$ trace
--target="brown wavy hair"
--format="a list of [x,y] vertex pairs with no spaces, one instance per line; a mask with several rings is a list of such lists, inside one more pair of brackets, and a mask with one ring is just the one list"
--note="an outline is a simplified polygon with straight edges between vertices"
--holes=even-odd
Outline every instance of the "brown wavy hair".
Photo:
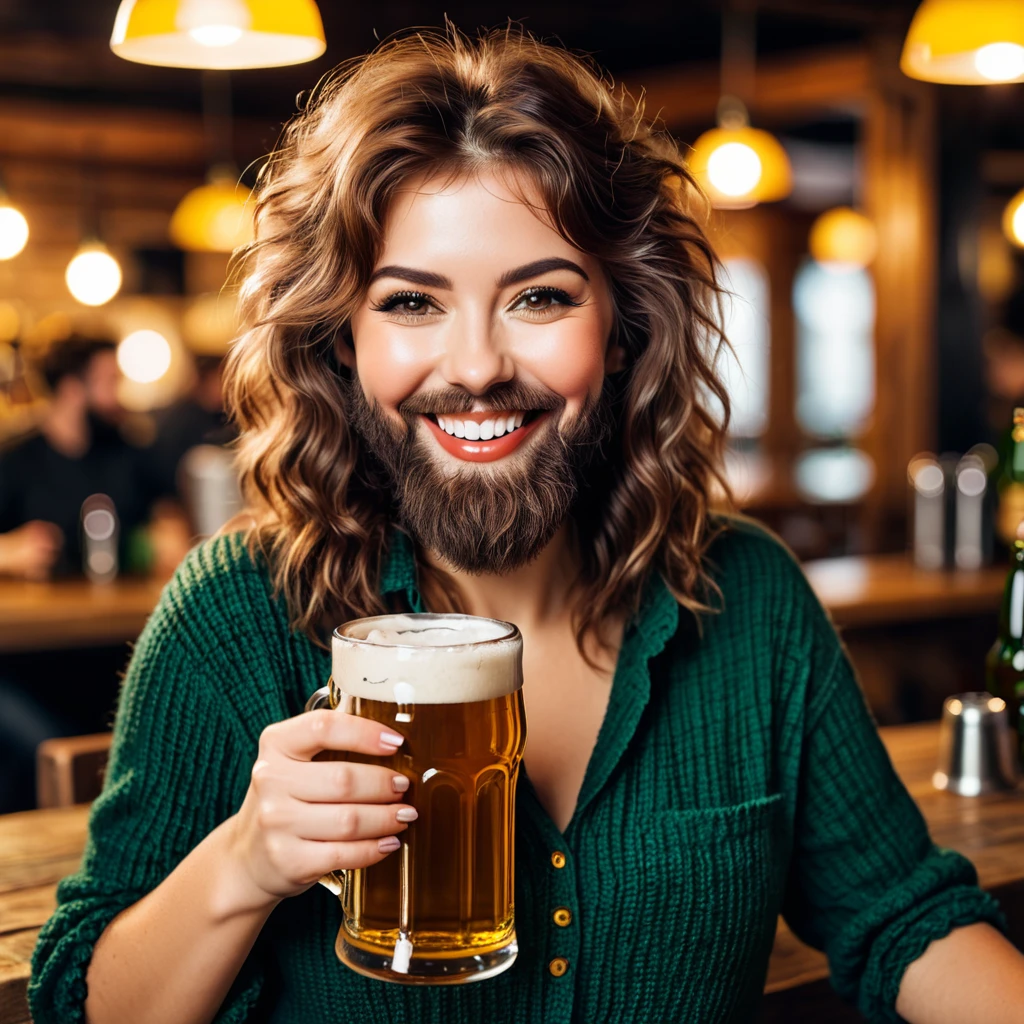
[[[378,588],[381,563],[397,513],[390,489],[350,424],[342,369],[333,348],[363,297],[381,248],[388,205],[403,182],[423,171],[466,174],[487,165],[529,181],[543,198],[555,228],[570,243],[600,260],[610,280],[615,312],[615,342],[625,350],[626,368],[613,379],[614,438],[571,516],[582,565],[574,603],[578,646],[613,616],[636,608],[647,576],[659,571],[681,604],[697,612],[709,606],[705,553],[715,530],[710,508],[713,491],[729,494],[722,470],[729,402],[714,366],[723,337],[718,263],[703,228],[708,206],[686,169],[676,142],[644,115],[643,104],[612,84],[588,61],[512,27],[469,38],[450,27],[397,37],[337,69],[314,90],[265,167],[258,187],[257,240],[244,258],[243,321],[249,325],[229,354],[226,399],[241,431],[238,455],[244,491],[256,521],[248,540],[268,558],[274,584],[287,603],[293,627],[315,636],[325,611],[347,618],[384,611]],[[431,605],[455,606],[453,587],[434,587],[420,558]]]

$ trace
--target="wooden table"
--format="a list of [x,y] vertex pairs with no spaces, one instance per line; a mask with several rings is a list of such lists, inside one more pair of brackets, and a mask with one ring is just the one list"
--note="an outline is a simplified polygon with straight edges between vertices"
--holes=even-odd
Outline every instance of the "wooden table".
[[[0,817],[0,1024],[23,1024],[29,1020],[24,996],[31,954],[39,928],[53,910],[56,881],[76,868],[85,840],[88,807],[80,806],[58,810],[34,811]],[[970,856],[978,869],[981,884],[1001,897],[1024,890],[1024,794],[1000,794],[971,799],[934,791],[930,780],[937,754],[937,724],[884,728],[881,733],[899,773],[926,818],[935,841]],[[817,986],[828,1001],[830,990],[822,984],[828,973],[825,957],[801,944],[780,920],[766,985],[766,1004],[776,1015],[763,1019],[796,1022],[801,1000]],[[1015,905],[1005,904],[1013,926],[1024,926],[1024,904],[1019,899]]]
[[838,625],[843,626],[885,625],[889,623],[995,612],[999,609],[1008,568],[1001,565],[970,571],[925,570],[916,567],[906,554],[816,560],[805,563],[803,567],[815,591]]
[[5,652],[121,644],[133,640],[137,637],[157,602],[164,585],[163,581],[124,578],[107,585],[92,584],[84,580],[65,580],[46,583],[0,580],[0,653]]
[[[818,596],[840,626],[858,626],[992,612],[999,608],[1006,571],[1001,565],[974,572],[951,572],[918,570],[904,554],[818,560],[803,566]],[[135,640],[161,594],[163,582],[125,578],[108,585],[94,585],[76,579],[43,584],[0,579],[0,652],[112,644]]]

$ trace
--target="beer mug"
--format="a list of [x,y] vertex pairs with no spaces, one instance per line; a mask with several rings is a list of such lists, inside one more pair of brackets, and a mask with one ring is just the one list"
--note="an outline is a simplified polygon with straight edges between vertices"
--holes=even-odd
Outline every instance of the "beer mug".
[[308,701],[307,710],[330,706],[398,730],[406,739],[395,755],[373,758],[341,751],[323,751],[319,758],[364,761],[388,767],[410,779],[405,799],[420,815],[401,836],[402,846],[376,866],[334,873],[320,880],[342,900],[343,920],[334,948],[340,960],[357,972],[382,980],[412,984],[455,984],[492,977],[511,966],[517,953],[514,913],[514,825],[516,780],[526,735],[522,687],[522,636],[515,625],[497,620],[457,614],[401,614],[352,620],[333,631],[331,682]]

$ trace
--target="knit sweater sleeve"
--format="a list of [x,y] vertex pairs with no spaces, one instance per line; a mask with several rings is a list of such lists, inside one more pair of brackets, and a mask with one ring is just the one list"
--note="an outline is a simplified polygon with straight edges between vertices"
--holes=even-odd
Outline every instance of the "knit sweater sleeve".
[[833,986],[871,1021],[897,1022],[895,1004],[904,971],[934,941],[960,926],[979,921],[1003,925],[997,902],[978,888],[975,868],[964,856],[933,845],[922,816],[896,774],[871,717],[847,655],[820,605],[801,575],[797,584],[803,626],[791,649],[789,663],[802,703],[802,725],[795,743],[799,745],[793,851],[783,915],[798,937],[827,953]]
[[[236,811],[247,787],[253,741],[228,697],[249,672],[259,674],[259,640],[228,624],[223,597],[209,578],[210,562],[225,554],[225,538],[192,553],[167,589],[137,644],[123,684],[104,789],[92,807],[87,844],[79,871],[59,883],[56,910],[42,930],[34,955],[29,1000],[35,1024],[77,1024],[83,1020],[87,972],[95,943],[114,917],[155,888],[210,831]],[[257,1000],[262,983],[261,946],[258,941],[215,1018],[223,1023],[244,1021]],[[236,592],[260,583],[256,577],[231,584]],[[246,601],[235,594],[235,611],[241,611]],[[249,616],[235,615],[236,623]]]

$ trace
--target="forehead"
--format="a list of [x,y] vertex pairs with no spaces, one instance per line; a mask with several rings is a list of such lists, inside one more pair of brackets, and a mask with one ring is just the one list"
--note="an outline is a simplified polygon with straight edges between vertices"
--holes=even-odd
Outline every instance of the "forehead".
[[551,218],[535,186],[527,180],[487,169],[455,177],[438,173],[411,178],[399,190],[391,204],[385,222],[384,245],[379,264],[406,263],[412,259],[471,263],[484,260],[509,265],[541,255],[583,256],[553,228]]

